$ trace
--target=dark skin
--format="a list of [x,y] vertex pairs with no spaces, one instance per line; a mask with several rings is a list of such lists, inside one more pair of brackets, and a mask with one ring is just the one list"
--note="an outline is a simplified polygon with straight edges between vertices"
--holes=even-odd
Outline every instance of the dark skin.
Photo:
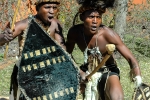
[[[87,46],[91,49],[96,46],[95,45],[96,41],[96,37],[98,36],[98,42],[97,44],[101,53],[102,53],[103,57],[106,55],[106,44],[113,44],[116,46],[116,50],[127,60],[129,64],[134,76],[141,75],[139,65],[137,61],[133,55],[123,42],[121,40],[117,33],[116,33],[111,29],[107,27],[103,26],[100,26],[102,22],[102,13],[101,13],[96,10],[88,10],[81,14],[81,16],[80,16],[83,22],[83,24],[77,25],[72,27],[69,31],[67,37],[66,46],[67,50],[70,54],[74,51],[73,50],[76,43],[80,49],[83,53]],[[118,76],[114,75],[113,75],[109,77],[107,82],[106,84],[106,88],[105,92],[109,100],[123,100],[123,92],[122,87],[119,80]],[[114,64],[115,62],[114,58],[112,55],[107,61],[105,65],[107,65]],[[84,81],[86,76],[85,74],[81,69],[80,71],[81,77],[82,77]]]
[[[56,19],[54,19],[54,16],[57,11],[58,5],[59,4],[46,3],[41,6],[40,7],[38,10],[35,18],[38,20],[40,20],[44,25],[44,27],[46,27],[50,29],[50,31],[49,35],[55,40],[65,49],[66,49],[65,45],[64,44],[64,38],[62,34],[62,29],[60,25]],[[6,28],[3,33],[4,34],[0,34],[0,45],[2,45],[7,42],[9,42],[18,36],[19,43],[21,46],[22,42],[22,37],[23,31],[27,28],[28,24],[28,20],[27,18],[25,19],[20,21],[16,23],[15,22],[15,26],[13,32],[10,28]]]

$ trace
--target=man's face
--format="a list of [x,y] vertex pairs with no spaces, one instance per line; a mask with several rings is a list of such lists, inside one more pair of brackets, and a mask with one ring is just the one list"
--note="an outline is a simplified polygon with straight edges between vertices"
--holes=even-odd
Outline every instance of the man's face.
[[91,34],[95,34],[97,31],[102,21],[102,17],[101,19],[102,15],[102,14],[95,10],[91,10],[84,12],[83,17],[84,26],[87,31]]
[[39,8],[38,13],[37,13],[41,20],[45,23],[47,23],[47,24],[51,22],[58,10],[58,4],[55,4],[47,3],[45,4],[44,4]]

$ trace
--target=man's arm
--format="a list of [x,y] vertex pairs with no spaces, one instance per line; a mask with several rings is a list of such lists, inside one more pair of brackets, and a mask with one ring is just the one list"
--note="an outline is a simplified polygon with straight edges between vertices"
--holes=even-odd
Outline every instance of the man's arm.
[[4,30],[0,35],[0,45],[4,45],[6,43],[11,41],[20,34],[21,34],[23,30],[27,27],[27,20],[23,20],[18,22],[15,24],[15,26],[13,30],[11,30],[9,26],[6,28]]
[[64,37],[61,35],[59,34],[61,33],[55,33],[55,39],[60,45],[60,46],[66,50],[65,41]]
[[117,45],[117,50],[121,53],[128,62],[130,66],[130,70],[131,68],[130,73],[130,77],[131,81],[134,81],[135,85],[136,88],[140,86],[142,83],[141,73],[139,65],[136,59],[127,47],[123,44],[122,45],[120,44]]
[[128,62],[130,66],[132,74],[133,74],[133,77],[131,78],[135,78],[135,83],[136,87],[139,87],[141,84],[142,83],[141,74],[140,68],[138,62],[134,56],[124,43],[122,41],[118,34],[113,32],[110,36],[110,33],[108,37],[109,42],[115,44],[116,48],[119,52]]
[[66,46],[66,48],[67,52],[71,54],[73,51],[76,41],[77,34],[73,33],[77,31],[73,29],[75,28],[70,28],[67,35]]
[[134,77],[138,75],[141,75],[140,68],[138,63],[136,59],[128,48],[123,44],[121,46],[120,44],[116,46],[118,51],[120,52],[123,57],[127,60],[129,64],[131,69],[133,72]]
[[122,41],[118,34],[113,31],[109,30],[109,33],[106,33],[105,39],[106,38],[107,39],[109,43],[115,44],[116,48],[123,57],[127,60],[129,64],[131,69],[134,70],[134,76],[139,75],[141,75],[139,65],[136,59],[129,49],[127,47]]
[[55,27],[56,25],[55,32],[55,36],[54,37],[56,41],[60,44],[60,46],[66,50],[65,41],[65,40],[64,36],[62,32],[62,28],[60,24],[61,23],[56,23]]

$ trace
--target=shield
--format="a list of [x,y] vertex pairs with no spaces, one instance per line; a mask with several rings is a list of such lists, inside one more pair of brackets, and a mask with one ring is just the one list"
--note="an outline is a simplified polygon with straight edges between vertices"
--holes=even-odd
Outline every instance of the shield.
[[19,86],[26,99],[31,100],[76,100],[79,86],[78,72],[79,72],[77,67],[67,52],[64,51],[56,42],[56,41],[51,38],[40,26],[34,19],[30,21],[32,22],[31,23],[28,28],[24,45],[22,52],[21,58],[18,70],[18,80]]
[[147,83],[142,83],[139,87],[134,89],[134,92],[132,96],[132,100],[150,100],[150,85],[146,84]]

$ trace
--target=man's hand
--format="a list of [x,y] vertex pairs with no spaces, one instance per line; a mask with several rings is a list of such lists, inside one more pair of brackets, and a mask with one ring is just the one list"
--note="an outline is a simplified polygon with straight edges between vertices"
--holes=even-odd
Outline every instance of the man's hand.
[[[2,33],[4,41],[7,42],[11,42],[9,41],[13,40],[13,32],[16,30],[13,29],[12,31],[10,28],[10,22],[9,22],[5,25],[6,27]],[[14,27],[15,27],[15,26],[14,25]],[[0,39],[1,39],[1,38],[0,37]]]
[[13,40],[13,32],[10,28],[6,28],[3,32],[2,34],[4,35],[4,38],[6,42],[11,42],[9,41]]
[[86,73],[89,71],[85,72],[84,73],[81,69],[80,71],[81,83],[85,83],[84,84],[88,82],[90,80],[87,80],[86,76],[90,73]]
[[136,76],[134,79],[135,86],[137,89],[140,85],[141,87],[142,81],[142,79],[140,75]]

